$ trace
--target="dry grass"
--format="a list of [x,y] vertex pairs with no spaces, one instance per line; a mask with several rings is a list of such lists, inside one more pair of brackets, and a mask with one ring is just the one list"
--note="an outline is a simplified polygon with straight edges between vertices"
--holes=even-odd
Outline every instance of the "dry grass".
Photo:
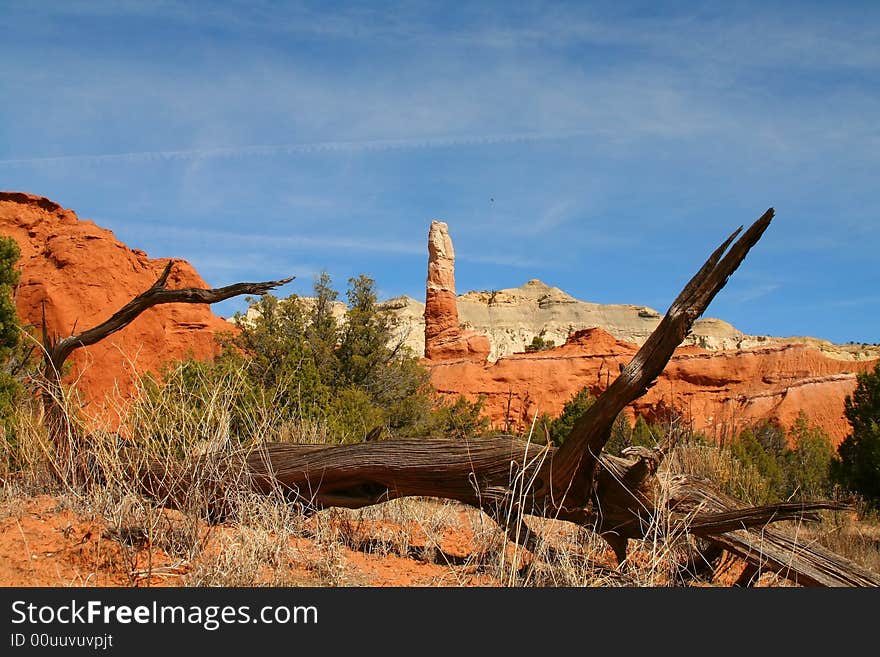
[[826,512],[822,523],[815,525],[808,525],[802,530],[806,540],[814,540],[825,547],[875,572],[880,572],[880,516],[864,507],[860,507],[857,512]]
[[[375,579],[370,570],[383,559],[404,568],[431,567],[417,582],[448,586],[674,586],[695,582],[687,564],[695,546],[679,525],[672,524],[662,502],[652,512],[646,540],[633,542],[625,567],[617,569],[607,544],[588,529],[549,519],[513,515],[507,519],[514,533],[526,524],[540,537],[533,553],[511,542],[496,522],[478,510],[454,502],[417,498],[397,500],[359,510],[330,509],[315,512],[288,504],[280,493],[261,495],[250,493],[242,455],[265,440],[319,443],[327,440],[326,429],[316,422],[280,423],[271,413],[271,403],[256,406],[247,422],[248,440],[242,444],[232,433],[229,409],[237,381],[233,375],[227,388],[213,388],[208,396],[187,405],[185,390],[133,406],[122,435],[90,425],[87,445],[92,479],[78,488],[60,489],[50,477],[52,452],[37,408],[24,408],[15,419],[14,439],[4,435],[0,444],[0,519],[20,513],[24,499],[49,492],[58,498],[60,506],[104,523],[106,538],[118,544],[128,585],[139,586],[159,583],[204,586],[370,585]],[[877,517],[830,513],[822,524],[797,528],[804,540],[814,540],[869,568],[880,571],[880,524]],[[758,495],[760,483],[724,450],[692,445],[674,449],[666,459],[666,470],[703,476],[745,501]],[[157,462],[167,464],[166,476],[171,483],[184,471],[197,474],[186,483],[186,494],[146,498],[138,476],[139,466]],[[533,482],[512,471],[511,486],[514,496],[525,499]],[[225,514],[220,525],[213,514],[220,498]],[[779,579],[765,574],[759,583],[780,586]],[[134,445],[139,459],[130,458]]]
[[758,504],[766,495],[766,482],[755,469],[746,466],[732,455],[729,450],[720,449],[715,446],[693,444],[673,448],[664,460],[664,469],[669,472],[693,475],[709,480],[722,491],[740,500],[745,504]]

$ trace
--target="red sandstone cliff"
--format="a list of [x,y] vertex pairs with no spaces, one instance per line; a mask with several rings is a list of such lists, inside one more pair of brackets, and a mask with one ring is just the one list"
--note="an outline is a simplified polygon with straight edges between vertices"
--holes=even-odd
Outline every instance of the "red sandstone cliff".
[[[111,231],[99,227],[92,222],[78,219],[75,213],[43,197],[13,192],[0,192],[0,234],[14,238],[21,249],[21,280],[17,290],[16,305],[23,322],[39,326],[44,301],[49,333],[62,337],[98,324],[135,296],[152,286],[168,260],[148,258],[146,253],[128,247],[116,239]],[[72,356],[73,367],[69,381],[73,381],[87,403],[86,413],[93,417],[115,417],[115,412],[103,413],[101,408],[117,386],[122,399],[131,394],[136,372],[155,371],[165,361],[182,358],[190,354],[200,359],[215,353],[214,336],[217,331],[230,331],[230,325],[204,305],[172,304],[149,309],[123,330],[90,347],[77,350]],[[177,260],[168,283],[170,288],[208,286],[188,262]]]
[[[630,411],[651,418],[673,408],[692,420],[695,428],[713,434],[757,420],[776,420],[786,427],[792,424],[802,410],[838,444],[850,430],[843,413],[845,397],[855,389],[857,372],[871,370],[877,360],[851,361],[829,358],[816,348],[803,344],[775,344],[764,347],[730,351],[708,351],[694,346],[680,347],[653,388],[631,406]],[[537,412],[558,415],[566,401],[586,385],[597,395],[617,378],[620,363],[625,365],[639,348],[635,344],[619,340],[599,328],[578,331],[561,347],[541,352],[510,355],[492,363],[476,358],[452,360],[450,353],[426,349],[426,364],[430,369],[432,383],[441,394],[452,396],[463,394],[471,400],[485,397],[485,413],[499,429],[509,423],[521,430],[528,427]],[[442,313],[426,306],[426,341],[441,329],[449,334],[453,300],[444,299]],[[444,275],[451,281],[453,274],[447,270]],[[432,249],[428,257],[436,258]]]

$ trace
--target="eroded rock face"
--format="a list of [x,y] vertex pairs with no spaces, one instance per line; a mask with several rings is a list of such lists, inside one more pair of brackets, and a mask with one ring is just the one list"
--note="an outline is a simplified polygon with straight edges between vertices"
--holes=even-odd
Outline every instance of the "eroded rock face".
[[490,352],[490,347],[488,339],[471,331],[462,330],[459,323],[454,276],[454,251],[446,223],[435,220],[431,223],[428,242],[429,259],[424,316],[425,320],[425,358],[436,361],[444,361],[466,359],[480,361],[484,361]]
[[[850,430],[844,415],[844,398],[856,388],[856,372],[871,370],[876,361],[847,361],[825,357],[819,350],[799,343],[732,351],[711,352],[695,346],[679,347],[653,388],[628,409],[631,420],[636,413],[653,420],[673,408],[692,421],[694,428],[718,438],[758,420],[771,420],[789,428],[802,410],[838,444]],[[483,397],[485,413],[496,427],[526,432],[537,414],[559,415],[566,401],[586,385],[597,396],[617,378],[620,366],[629,362],[639,346],[617,339],[599,328],[576,332],[565,345],[546,351],[511,355],[494,362],[428,362],[434,387],[442,394],[455,398],[462,394],[472,400]]]
[[[600,328],[621,340],[641,345],[660,322],[661,313],[649,307],[627,304],[601,304],[578,300],[559,289],[533,278],[520,287],[488,291],[470,291],[457,296],[457,311],[461,327],[487,337],[490,344],[489,360],[493,362],[502,357],[523,352],[536,336],[560,346],[573,331],[596,327]],[[732,350],[806,343],[831,358],[851,361],[880,359],[880,346],[857,344],[836,345],[828,341],[810,337],[776,337],[745,334],[721,319],[708,317],[697,320],[684,343],[713,351]],[[424,354],[424,304],[404,295],[396,300],[395,314],[402,318],[410,329],[406,337],[406,344],[418,355]]]
[[[44,303],[49,334],[64,337],[99,324],[122,306],[154,283],[167,263],[167,259],[150,259],[145,252],[130,248],[116,239],[112,232],[77,217],[75,213],[46,198],[17,192],[0,192],[0,233],[15,239],[21,250],[19,265],[21,280],[16,293],[16,306],[23,322],[39,327]],[[137,318],[132,324],[95,345],[76,350],[69,360],[74,365],[67,381],[73,383],[86,403],[85,412],[98,424],[105,420],[112,425],[133,391],[136,378],[141,372],[158,370],[162,363],[190,355],[205,359],[215,353],[215,332],[231,330],[228,323],[211,312],[209,306],[196,304],[170,304],[152,308]],[[168,284],[170,288],[209,287],[187,261],[176,260]]]
[[[534,279],[519,288],[455,296],[453,249],[446,224],[433,222],[429,238],[429,271],[425,312],[425,355],[435,389],[451,397],[483,398],[485,413],[497,428],[526,431],[537,414],[558,415],[567,401],[586,385],[597,396],[609,386],[661,320],[658,311],[642,306],[589,304]],[[850,430],[844,415],[844,398],[856,388],[856,373],[872,369],[878,358],[877,349],[852,350],[815,339],[787,339],[746,336],[724,321],[711,318],[697,321],[689,340],[678,349],[653,388],[627,410],[654,420],[673,410],[683,415],[698,430],[720,439],[755,421],[770,420],[789,428],[802,410],[838,444]],[[474,351],[469,346],[475,332],[464,330],[459,323],[459,312],[469,318],[465,325],[487,332],[491,338]],[[534,353],[520,353],[536,334],[561,346]]]

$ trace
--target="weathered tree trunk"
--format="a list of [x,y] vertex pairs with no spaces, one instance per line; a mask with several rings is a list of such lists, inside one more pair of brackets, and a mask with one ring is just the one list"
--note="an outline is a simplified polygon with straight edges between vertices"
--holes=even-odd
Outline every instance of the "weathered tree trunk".
[[[332,507],[358,508],[406,496],[427,496],[455,500],[481,509],[497,521],[513,540],[534,551],[538,543],[535,535],[521,520],[525,514],[569,521],[597,532],[607,540],[622,563],[629,539],[641,539],[656,529],[658,517],[677,531],[688,532],[736,554],[757,567],[772,570],[799,583],[811,585],[880,585],[880,577],[838,556],[813,546],[805,547],[783,534],[765,529],[771,521],[816,519],[816,510],[842,508],[838,502],[785,503],[745,509],[707,484],[692,478],[657,476],[667,445],[658,449],[632,448],[621,458],[602,453],[613,423],[620,411],[650,388],[693,325],[770,224],[774,213],[772,207],[740,237],[740,228],[713,253],[672,304],[665,317],[623,371],[574,426],[561,448],[535,445],[507,436],[454,441],[443,439],[393,440],[347,445],[262,444],[247,453],[223,457],[223,472],[246,473],[245,479],[219,476],[212,491],[216,513],[226,512],[226,487],[245,487],[263,493],[281,490],[289,500],[313,509]],[[130,323],[142,310],[162,302],[212,303],[237,294],[260,294],[287,281],[232,286],[218,290],[165,290],[170,264],[156,284],[98,327],[60,341],[47,350],[47,377],[56,382],[64,360],[76,347],[92,344]],[[127,457],[131,476],[137,479],[144,492],[170,505],[184,506],[201,471],[218,461],[207,454],[180,473],[170,463],[146,459],[131,449]],[[58,440],[59,453],[73,452],[75,445],[62,435]]]

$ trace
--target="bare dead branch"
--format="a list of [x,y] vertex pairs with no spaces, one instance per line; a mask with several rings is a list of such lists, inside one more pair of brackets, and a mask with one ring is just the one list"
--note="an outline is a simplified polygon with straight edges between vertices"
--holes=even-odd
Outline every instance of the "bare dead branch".
[[79,477],[79,438],[62,403],[61,384],[62,369],[66,360],[76,349],[94,344],[127,326],[146,310],[159,304],[178,303],[211,304],[244,294],[261,295],[294,279],[291,278],[257,283],[239,283],[220,288],[210,289],[195,288],[167,289],[167,283],[175,260],[169,260],[158,278],[151,287],[127,303],[108,319],[95,327],[59,340],[49,335],[43,302],[42,328],[44,349],[44,372],[45,384],[42,395],[50,437],[56,448],[56,456],[63,468],[55,472],[58,478],[68,484],[75,483]]
[[[873,572],[823,547],[815,542],[790,536],[780,530],[759,524],[746,528],[728,528],[723,521],[714,529],[710,514],[709,522],[701,527],[699,521],[693,525],[696,533],[745,560],[758,570],[772,572],[804,586],[821,586],[826,587],[857,586],[880,587],[880,576]],[[676,510],[699,509],[701,513],[717,513],[717,518],[724,518],[724,514],[749,516],[753,510],[744,508],[741,502],[719,491],[709,483],[691,476],[677,475],[666,482],[667,492]],[[810,507],[836,509],[849,507],[843,502],[812,502],[802,505],[806,510]],[[754,514],[761,515],[760,506]]]
[[710,513],[699,514],[695,516],[682,518],[681,521],[690,533],[701,536],[706,536],[755,527],[762,527],[774,522],[789,521],[801,521],[814,522],[821,519],[817,512],[821,510],[844,510],[851,507],[847,504],[835,501],[811,501],[809,502],[788,502]]
[[[641,472],[640,459],[624,459],[603,454],[598,482],[599,514],[585,508],[561,513],[545,504],[510,511],[511,471],[526,470],[538,455],[539,448],[509,437],[462,441],[430,439],[394,440],[345,445],[301,445],[285,443],[261,444],[248,453],[221,456],[222,465],[234,473],[242,471],[236,462],[245,464],[250,487],[264,495],[280,489],[290,501],[314,510],[330,507],[360,508],[407,496],[429,496],[460,501],[483,510],[498,523],[509,539],[533,553],[554,559],[553,547],[544,545],[522,514],[568,521],[597,532],[613,547],[619,563],[625,559],[628,539],[645,537],[661,508],[644,487],[629,491],[626,482],[628,471]],[[814,520],[816,510],[849,508],[845,503],[829,501],[783,503],[748,509],[701,479],[681,475],[659,481],[653,475],[645,479],[653,486],[661,482],[674,527],[704,538],[761,569],[772,571],[800,584],[823,586],[880,586],[880,577],[844,558],[814,544],[800,541],[768,527],[772,522]],[[130,459],[132,475],[145,493],[172,506],[185,506],[200,467],[209,469],[210,455],[202,456],[189,471],[180,471],[133,451]],[[228,497],[218,485],[210,515],[220,520],[228,511]]]
[[658,326],[613,383],[575,423],[568,437],[541,474],[541,491],[550,494],[554,505],[560,507],[577,507],[585,505],[593,491],[598,456],[610,436],[610,429],[614,420],[623,408],[644,394],[660,374],[697,319],[701,315],[769,225],[775,212],[771,207],[730,247],[742,229],[737,230],[714,252],[677,297]]
[[220,288],[210,289],[194,288],[166,289],[167,281],[175,261],[170,260],[157,280],[150,288],[133,299],[102,323],[78,334],[61,339],[54,346],[51,352],[52,364],[59,370],[66,359],[75,349],[94,344],[127,326],[146,310],[156,305],[174,303],[211,304],[245,294],[258,296],[291,281],[293,277],[280,280],[254,283],[238,283]]

